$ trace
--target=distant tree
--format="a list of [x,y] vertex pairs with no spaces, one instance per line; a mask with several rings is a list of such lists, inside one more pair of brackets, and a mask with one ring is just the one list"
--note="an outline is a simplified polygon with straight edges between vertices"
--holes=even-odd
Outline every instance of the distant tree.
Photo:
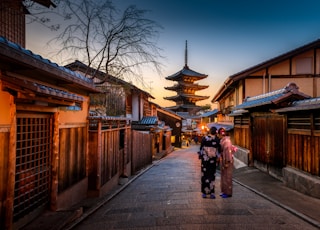
[[[96,84],[103,84],[107,79],[109,74],[120,78],[129,77],[142,82],[141,76],[142,68],[152,68],[159,73],[162,73],[161,54],[161,50],[156,43],[159,32],[162,27],[154,21],[145,18],[147,11],[138,9],[134,6],[129,6],[122,12],[115,7],[112,0],[57,0],[57,10],[56,15],[61,15],[62,19],[67,19],[57,29],[63,30],[59,35],[54,38],[48,43],[60,47],[55,55],[61,55],[67,64],[77,59],[86,64],[90,67],[107,73],[104,78],[95,79]],[[96,78],[94,74],[90,73],[91,77]]]

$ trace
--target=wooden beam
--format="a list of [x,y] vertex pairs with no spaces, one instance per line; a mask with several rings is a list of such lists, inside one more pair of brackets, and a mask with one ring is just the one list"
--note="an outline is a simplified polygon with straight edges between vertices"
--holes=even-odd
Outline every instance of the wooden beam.
[[53,112],[51,113],[57,112],[58,109],[55,107],[48,107],[36,105],[17,105],[17,110],[27,111],[44,112]]
[[51,163],[52,170],[51,171],[51,184],[50,203],[50,209],[54,211],[58,210],[57,209],[58,191],[58,184],[59,180],[58,175],[59,153],[59,144],[60,146],[59,139],[59,112],[55,112],[57,113],[54,113],[53,121],[54,119],[53,126],[53,143],[54,143],[52,152]]
[[6,222],[5,225],[7,230],[8,229],[12,229],[13,218],[14,204],[14,191],[15,185],[16,163],[16,134],[17,136],[16,129],[16,107],[14,103],[14,98],[10,96],[10,134],[9,147],[8,168],[8,184],[6,198],[6,214],[5,212],[6,218],[5,217]]

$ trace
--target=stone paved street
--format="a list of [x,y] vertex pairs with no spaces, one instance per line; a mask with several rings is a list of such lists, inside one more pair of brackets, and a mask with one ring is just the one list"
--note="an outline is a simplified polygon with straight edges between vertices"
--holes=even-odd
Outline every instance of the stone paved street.
[[105,229],[204,229],[286,229],[290,230],[299,229],[299,230],[318,229],[284,209],[242,186],[234,182],[233,193],[233,197],[224,199],[219,196],[220,191],[219,187],[220,177],[217,173],[216,186],[217,199],[202,199],[200,189],[200,160],[198,160],[196,152],[200,146],[192,146],[189,148],[181,149],[173,152],[163,159],[159,161],[152,167],[130,183],[125,189],[91,215],[76,225],[73,229],[92,229],[96,230]]

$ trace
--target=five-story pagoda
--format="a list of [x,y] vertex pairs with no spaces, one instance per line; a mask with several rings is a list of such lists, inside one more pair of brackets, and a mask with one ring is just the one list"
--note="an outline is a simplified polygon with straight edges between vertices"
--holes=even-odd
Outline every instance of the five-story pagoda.
[[200,96],[195,94],[197,91],[205,89],[209,87],[208,85],[200,85],[195,83],[196,81],[204,79],[208,77],[208,75],[202,74],[192,70],[188,67],[187,60],[187,42],[186,40],[185,55],[185,64],[183,69],[174,74],[165,78],[168,80],[176,81],[177,83],[169,87],[165,87],[165,89],[175,91],[178,93],[173,96],[168,97],[164,97],[164,99],[174,101],[177,105],[170,107],[166,107],[176,112],[187,112],[191,115],[195,115],[195,113],[199,111],[201,107],[196,105],[196,102],[210,98],[207,96]]

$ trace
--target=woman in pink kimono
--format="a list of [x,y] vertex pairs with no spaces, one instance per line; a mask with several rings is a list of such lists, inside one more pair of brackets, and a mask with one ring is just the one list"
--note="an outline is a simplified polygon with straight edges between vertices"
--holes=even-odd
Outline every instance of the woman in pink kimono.
[[226,132],[224,128],[220,128],[218,132],[220,136],[221,154],[220,164],[221,172],[221,192],[220,197],[225,198],[232,197],[232,183],[233,163],[233,154],[235,149],[231,142],[230,137],[226,135]]

